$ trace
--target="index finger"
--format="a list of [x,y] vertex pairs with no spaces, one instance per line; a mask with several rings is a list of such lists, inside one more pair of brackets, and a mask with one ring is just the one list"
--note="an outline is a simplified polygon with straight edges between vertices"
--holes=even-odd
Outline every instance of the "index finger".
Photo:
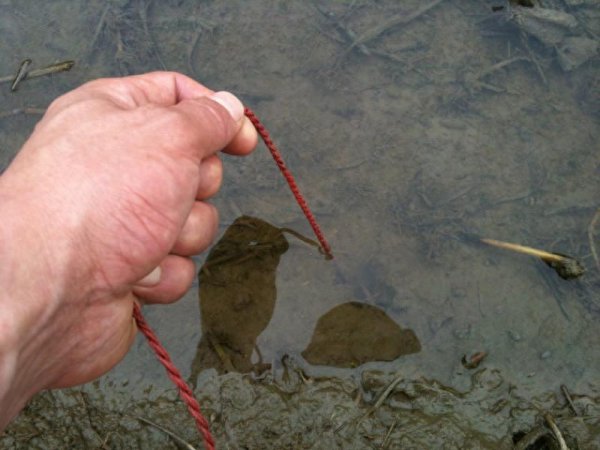
[[[205,101],[207,97],[217,101],[213,96],[215,92],[181,73],[160,71],[145,74],[116,78],[107,78],[91,81],[55,100],[48,108],[48,112],[66,109],[70,106],[90,99],[103,100],[107,107],[125,110],[156,106],[182,112],[188,120],[184,130],[177,136],[181,138],[186,138],[186,142],[179,142],[190,150],[195,149],[200,150],[200,154],[205,156],[220,150],[230,153],[243,155],[251,152],[255,146],[257,138],[255,130],[246,118],[234,126],[223,114],[215,114],[214,108],[207,108]],[[152,123],[150,134],[156,134],[157,143],[166,137],[160,128]],[[157,114],[163,114],[158,109]],[[171,132],[169,139],[173,137]]]
[[[172,106],[185,100],[194,99],[203,96],[210,96],[216,92],[184,75],[174,72],[152,72],[148,74],[126,77],[132,83],[131,88],[138,92],[129,91],[130,96],[137,95],[136,100],[138,106],[149,103],[159,104],[165,106]],[[244,118],[244,121],[231,141],[223,148],[223,152],[235,155],[245,155],[251,152],[256,146],[258,138],[255,128],[248,118]]]
[[86,83],[79,88],[64,96],[65,101],[63,106],[79,101],[82,96],[87,96],[91,92],[114,102],[124,109],[132,109],[149,104],[160,106],[173,106],[184,100],[213,95],[214,91],[206,87],[187,76],[176,72],[157,71],[139,75],[115,78],[103,78]]
[[141,106],[149,103],[164,106],[170,106],[175,105],[184,100],[192,99],[204,96],[210,96],[215,92],[187,76],[176,72],[162,72],[154,72],[117,79],[124,83],[124,94],[135,103],[134,107]]

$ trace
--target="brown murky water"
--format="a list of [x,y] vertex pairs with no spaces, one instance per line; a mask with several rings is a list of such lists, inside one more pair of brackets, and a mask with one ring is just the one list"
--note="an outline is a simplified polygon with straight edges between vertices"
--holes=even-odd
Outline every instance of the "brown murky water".
[[[548,24],[503,2],[336,1],[286,2],[116,0],[99,2],[59,1],[48,3],[0,0],[0,57],[4,75],[12,75],[26,57],[37,68],[62,60],[76,60],[72,71],[26,80],[11,94],[10,83],[0,85],[0,165],[6,166],[52,99],[90,79],[164,69],[181,71],[212,87],[236,92],[267,125],[332,245],[336,259],[327,262],[312,246],[276,231],[286,226],[309,236],[311,231],[264,147],[245,160],[226,157],[224,188],[213,201],[220,208],[223,234],[241,215],[251,216],[269,223],[272,233],[223,250],[226,254],[176,306],[147,308],[145,314],[185,376],[193,382],[222,448],[512,448],[513,440],[554,448],[542,413],[552,411],[562,430],[582,448],[600,448],[600,326],[600,275],[591,245],[598,246],[599,224],[592,227],[600,190],[600,86],[597,53],[576,67],[564,58],[582,49],[574,39],[598,37],[599,2],[544,2],[545,8],[570,14],[577,23],[559,22],[547,36]],[[124,362],[105,377],[85,387],[40,395],[0,441],[5,448],[169,448],[175,445],[167,435],[132,418],[145,416],[197,444],[198,437],[157,361],[141,338]],[[574,256],[588,268],[582,279],[565,281],[537,259],[474,244],[466,237],[474,235],[517,243]],[[465,369],[460,358],[484,351],[488,353],[477,369]],[[377,408],[361,419],[399,373],[403,377]],[[578,417],[567,406],[560,385],[572,392]],[[364,305],[365,322],[356,319],[356,305]],[[351,308],[349,312],[330,320],[335,308]],[[199,269],[208,256],[198,258]]]

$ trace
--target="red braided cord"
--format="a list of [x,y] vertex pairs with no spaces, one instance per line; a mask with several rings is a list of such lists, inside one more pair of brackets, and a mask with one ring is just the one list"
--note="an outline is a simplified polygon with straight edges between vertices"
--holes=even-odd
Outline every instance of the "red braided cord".
[[166,370],[169,377],[179,390],[180,396],[187,406],[188,410],[195,420],[196,425],[204,440],[205,448],[211,450],[215,450],[215,443],[210,431],[208,423],[201,413],[199,404],[195,398],[191,389],[184,381],[180,373],[171,360],[167,352],[145,320],[137,303],[134,304],[133,316],[136,322],[138,329],[144,334],[159,360]]
[[333,258],[330,246],[326,240],[314,216],[302,194],[301,194],[293,176],[285,164],[279,151],[271,139],[269,133],[251,109],[245,107],[245,115],[253,124],[269,150],[278,167],[285,178],[296,200],[310,224],[316,236],[319,241],[324,252],[328,259]]
[[[210,431],[208,423],[201,413],[200,407],[191,390],[171,360],[166,350],[162,345],[143,317],[139,305],[135,302],[133,313],[138,329],[144,334],[159,360],[166,370],[168,376],[177,387],[181,397],[195,421],[197,427],[204,440],[206,450],[215,450],[215,443]],[[253,112],[246,106],[245,114],[253,124],[269,150],[278,167],[285,178],[296,200],[309,222],[327,257],[332,258],[331,248],[324,236],[314,216],[302,194],[301,194],[293,176],[285,164],[279,151],[271,139],[269,133]]]

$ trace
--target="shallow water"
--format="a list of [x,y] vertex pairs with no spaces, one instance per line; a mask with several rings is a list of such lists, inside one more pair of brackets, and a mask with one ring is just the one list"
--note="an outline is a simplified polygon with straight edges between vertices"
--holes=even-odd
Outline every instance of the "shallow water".
[[[1,112],[26,107],[45,108],[55,97],[90,79],[164,69],[183,72],[211,87],[236,92],[267,126],[315,213],[334,250],[335,260],[326,262],[311,246],[289,237],[290,247],[281,257],[276,272],[276,301],[270,320],[255,342],[264,361],[280,372],[287,354],[310,375],[359,376],[365,368],[404,373],[407,378],[426,377],[457,389],[470,387],[471,376],[461,363],[462,356],[486,350],[485,369],[496,370],[525,398],[557,391],[562,383],[578,394],[598,394],[600,374],[600,299],[600,272],[592,256],[587,229],[598,207],[600,149],[598,57],[568,73],[562,70],[553,51],[531,37],[521,37],[519,30],[502,12],[492,13],[489,4],[476,1],[442,2],[410,23],[394,27],[364,45],[374,50],[367,56],[351,46],[345,33],[350,29],[360,36],[399,14],[415,11],[423,2],[318,2],[334,16],[326,16],[309,2],[173,1],[52,2],[40,7],[37,1],[0,1],[0,61],[6,75],[12,74],[24,58],[31,58],[37,68],[66,58],[77,61],[72,71],[22,82],[16,94],[0,84]],[[422,350],[390,362],[376,362],[345,369],[310,365],[300,356],[309,344],[319,318],[338,305],[355,301],[378,307],[403,328],[413,329]],[[310,236],[311,231],[263,145],[249,159],[226,158],[224,186],[214,201],[221,213],[222,232],[242,214],[258,217],[278,227],[289,227]],[[145,309],[145,315],[187,378],[202,334],[197,285],[177,305]],[[123,386],[137,400],[172,388],[144,341],[140,339],[122,364],[95,384],[110,398],[115,386]],[[588,271],[581,280],[563,281],[541,262],[529,257],[471,243],[474,235],[524,244],[574,256],[584,263]],[[5,166],[30,133],[39,116],[21,113],[0,118],[0,165]],[[488,73],[495,64],[517,57],[527,57]]]

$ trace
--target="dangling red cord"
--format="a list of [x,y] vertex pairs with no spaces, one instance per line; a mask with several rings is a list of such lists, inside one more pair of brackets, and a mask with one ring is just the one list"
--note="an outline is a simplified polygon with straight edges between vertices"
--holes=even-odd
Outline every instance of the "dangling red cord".
[[285,164],[279,151],[271,139],[267,130],[254,113],[253,111],[246,107],[245,112],[246,117],[252,122],[267,147],[280,170],[287,182],[297,202],[305,215],[322,247],[324,253],[329,260],[333,258],[330,246],[326,240],[314,216],[302,194],[301,194],[293,176]]
[[[168,376],[177,387],[181,397],[195,421],[197,427],[203,438],[206,450],[215,450],[215,443],[210,431],[208,422],[202,415],[199,404],[195,398],[191,389],[185,382],[180,373],[171,360],[166,350],[162,345],[143,317],[139,305],[135,302],[133,313],[138,329],[144,334],[159,360],[166,370]],[[323,251],[328,259],[333,259],[331,249],[306,201],[300,192],[293,176],[285,164],[279,151],[272,141],[268,132],[256,116],[249,108],[245,108],[245,114],[253,124],[269,150],[278,167],[285,178],[297,202],[305,215],[321,245]]]
[[215,443],[210,431],[208,423],[201,413],[200,406],[195,398],[191,389],[185,382],[179,371],[173,363],[169,355],[145,320],[137,303],[134,304],[133,316],[136,322],[138,329],[142,332],[161,363],[165,367],[168,376],[177,387],[179,391],[180,396],[186,405],[190,413],[194,419],[197,427],[204,440],[205,446],[207,450],[215,450]]

